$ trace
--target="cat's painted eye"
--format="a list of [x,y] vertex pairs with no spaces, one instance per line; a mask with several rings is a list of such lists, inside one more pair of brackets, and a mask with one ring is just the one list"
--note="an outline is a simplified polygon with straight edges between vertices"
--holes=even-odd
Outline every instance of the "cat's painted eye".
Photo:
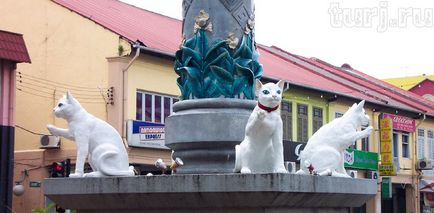
[[63,105],[63,103],[59,103],[58,106],[58,107],[62,107]]
[[279,90],[278,89],[277,94],[281,94],[281,90]]
[[270,93],[268,90],[263,90],[262,93],[266,95]]

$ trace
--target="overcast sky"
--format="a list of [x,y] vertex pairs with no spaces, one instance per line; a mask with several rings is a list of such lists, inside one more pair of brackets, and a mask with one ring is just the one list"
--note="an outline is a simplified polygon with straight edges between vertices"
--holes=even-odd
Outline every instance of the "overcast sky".
[[[400,0],[388,1],[366,0],[354,1],[344,0],[323,0],[319,1],[309,0],[297,1],[291,0],[255,0],[256,10],[255,15],[256,21],[256,41],[261,44],[277,46],[292,53],[308,57],[315,57],[338,66],[344,63],[348,63],[354,68],[378,78],[389,78],[422,75],[434,75],[434,32],[433,15],[434,1],[428,0]],[[130,4],[182,20],[181,11],[182,0],[121,0]]]

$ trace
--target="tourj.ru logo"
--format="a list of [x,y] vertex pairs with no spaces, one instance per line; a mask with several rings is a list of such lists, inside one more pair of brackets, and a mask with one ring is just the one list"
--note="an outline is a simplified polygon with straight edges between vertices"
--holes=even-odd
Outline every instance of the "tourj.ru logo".
[[340,28],[344,27],[349,28],[374,28],[379,32],[384,32],[391,28],[406,28],[410,26],[421,28],[433,27],[433,8],[416,8],[412,7],[398,8],[394,11],[390,6],[388,1],[381,1],[377,7],[371,7],[349,8],[341,7],[340,3],[336,2],[332,2],[328,10],[330,17],[330,25],[335,28]]

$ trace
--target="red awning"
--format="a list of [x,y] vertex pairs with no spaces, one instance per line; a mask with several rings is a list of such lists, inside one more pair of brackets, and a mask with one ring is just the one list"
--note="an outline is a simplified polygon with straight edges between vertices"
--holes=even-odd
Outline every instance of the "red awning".
[[24,40],[21,34],[14,33],[0,30],[0,59],[3,59],[13,61],[18,63],[23,62],[31,63],[30,58],[26,48]]

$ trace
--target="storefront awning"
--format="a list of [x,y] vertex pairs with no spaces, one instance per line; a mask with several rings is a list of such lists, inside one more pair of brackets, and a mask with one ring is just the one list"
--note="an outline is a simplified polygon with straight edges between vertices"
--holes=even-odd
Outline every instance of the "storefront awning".
[[420,183],[420,192],[429,193],[434,193],[434,180],[432,180],[422,179]]

